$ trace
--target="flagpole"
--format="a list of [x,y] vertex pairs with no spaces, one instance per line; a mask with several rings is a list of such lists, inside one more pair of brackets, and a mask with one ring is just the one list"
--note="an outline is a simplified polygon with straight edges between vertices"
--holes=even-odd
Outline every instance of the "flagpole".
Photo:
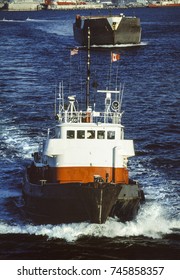
[[116,90],[118,86],[117,83],[118,85],[118,73],[119,67],[119,63],[117,63],[116,76]]
[[71,50],[70,52],[70,71],[69,69],[70,73],[69,84],[69,94],[71,94]]
[[87,72],[86,87],[86,109],[88,109],[90,101],[90,27],[88,27],[88,45],[87,60]]
[[109,79],[109,90],[111,87],[111,81],[112,67],[112,51],[111,53],[110,62],[110,66]]
[[[82,108],[83,100],[83,83],[82,74],[80,77],[80,87],[81,85],[80,89],[81,87],[80,96],[80,100],[81,106]],[[82,73],[82,60],[81,51],[80,54],[80,73]]]

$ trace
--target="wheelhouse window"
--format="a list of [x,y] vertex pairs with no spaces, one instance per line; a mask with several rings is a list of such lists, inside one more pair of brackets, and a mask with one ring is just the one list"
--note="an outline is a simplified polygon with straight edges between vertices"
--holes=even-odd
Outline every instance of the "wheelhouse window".
[[115,139],[115,131],[107,131],[107,139]]
[[87,139],[95,139],[95,131],[93,130],[88,130],[87,133]]
[[75,137],[75,131],[73,130],[67,130],[67,139],[74,139]]
[[97,139],[105,139],[105,131],[97,131]]
[[85,137],[85,131],[83,130],[77,130],[77,139],[84,139]]

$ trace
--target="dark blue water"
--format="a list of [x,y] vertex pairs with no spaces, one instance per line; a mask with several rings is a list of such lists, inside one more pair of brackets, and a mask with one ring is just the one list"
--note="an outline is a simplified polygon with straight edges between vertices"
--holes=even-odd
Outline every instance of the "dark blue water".
[[[71,93],[78,95],[84,94],[86,50],[80,50],[79,55],[72,57],[70,66],[70,49],[78,44],[73,39],[72,25],[77,11],[5,12],[0,11],[0,61],[1,135],[0,168],[1,172],[0,181],[0,259],[178,259],[180,255],[180,222],[179,218],[180,208],[179,163],[180,157],[179,138],[180,54],[180,39],[179,35],[180,25],[179,8],[153,9],[140,8],[113,11],[113,13],[123,12],[127,15],[135,15],[141,17],[142,31],[142,44],[138,47],[125,47],[119,49],[121,56],[118,66],[118,81],[126,84],[123,101],[123,123],[126,128],[126,137],[135,141],[136,156],[129,161],[130,174],[132,178],[139,181],[142,186],[146,196],[146,202],[142,207],[135,221],[123,224],[113,219],[108,220],[105,224],[99,225],[84,223],[63,225],[35,225],[24,216],[21,195],[21,183],[24,166],[30,161],[31,155],[38,147],[39,141],[46,135],[46,129],[53,123],[54,90],[58,82],[64,81],[65,90],[69,92],[70,72],[71,74]],[[92,71],[92,81],[96,78],[100,89],[107,81],[111,49],[93,49],[91,53]],[[105,11],[91,11],[91,13],[109,13]],[[89,14],[90,11],[81,11],[81,14]],[[116,72],[117,63],[112,70]],[[96,101],[101,98],[96,95]]]

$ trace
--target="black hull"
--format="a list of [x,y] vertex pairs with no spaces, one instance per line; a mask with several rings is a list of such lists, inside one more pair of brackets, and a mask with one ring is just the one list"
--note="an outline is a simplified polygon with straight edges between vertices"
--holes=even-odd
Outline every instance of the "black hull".
[[84,20],[83,24],[80,25],[76,22],[74,23],[73,28],[74,34],[74,38],[79,44],[83,46],[87,46],[87,33],[88,27],[90,27],[91,36],[91,40],[90,44],[93,45],[109,45],[132,44],[139,44],[141,40],[141,29],[140,22],[138,18],[129,18],[123,17],[117,29],[113,30],[106,18],[94,19]]
[[[107,183],[98,183],[96,182],[84,184],[79,183],[63,184],[34,184],[29,182],[29,177],[25,175],[23,187],[23,195],[25,203],[25,209],[29,217],[33,219],[33,221],[40,223],[70,223],[87,222],[100,224],[105,222],[108,217],[118,217],[122,221],[127,221],[133,219],[137,213],[140,204],[141,198],[138,185],[126,185]],[[132,196],[132,189],[134,193]]]

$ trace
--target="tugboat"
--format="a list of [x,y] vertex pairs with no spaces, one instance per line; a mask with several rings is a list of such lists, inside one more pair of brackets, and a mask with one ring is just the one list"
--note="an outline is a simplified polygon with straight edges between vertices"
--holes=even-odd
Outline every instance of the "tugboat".
[[136,17],[128,17],[123,14],[118,15],[100,16],[84,16],[76,15],[76,19],[73,25],[74,39],[82,46],[87,46],[88,41],[87,32],[88,28],[92,29],[91,30],[91,45],[101,46],[102,45],[112,45],[112,46],[124,44],[136,44],[134,45],[140,44],[141,40],[141,30],[140,19]]
[[43,223],[58,223],[87,222],[100,224],[105,223],[108,217],[116,217],[121,221],[125,221],[133,219],[136,215],[143,197],[143,193],[138,184],[129,179],[127,165],[128,157],[134,156],[134,151],[133,140],[124,140],[124,127],[121,123],[122,112],[121,107],[122,90],[112,90],[108,89],[104,90],[98,90],[99,94],[105,95],[104,111],[96,111],[90,104],[90,31],[88,28],[88,47],[86,92],[86,96],[85,100],[86,106],[84,110],[77,109],[76,95],[68,95],[68,106],[65,106],[65,97],[63,89],[63,83],[60,83],[58,98],[58,112],[56,116],[56,126],[48,130],[47,137],[40,146],[39,151],[34,153],[31,165],[26,168],[22,190],[25,203],[25,208],[30,217],[36,221]]

